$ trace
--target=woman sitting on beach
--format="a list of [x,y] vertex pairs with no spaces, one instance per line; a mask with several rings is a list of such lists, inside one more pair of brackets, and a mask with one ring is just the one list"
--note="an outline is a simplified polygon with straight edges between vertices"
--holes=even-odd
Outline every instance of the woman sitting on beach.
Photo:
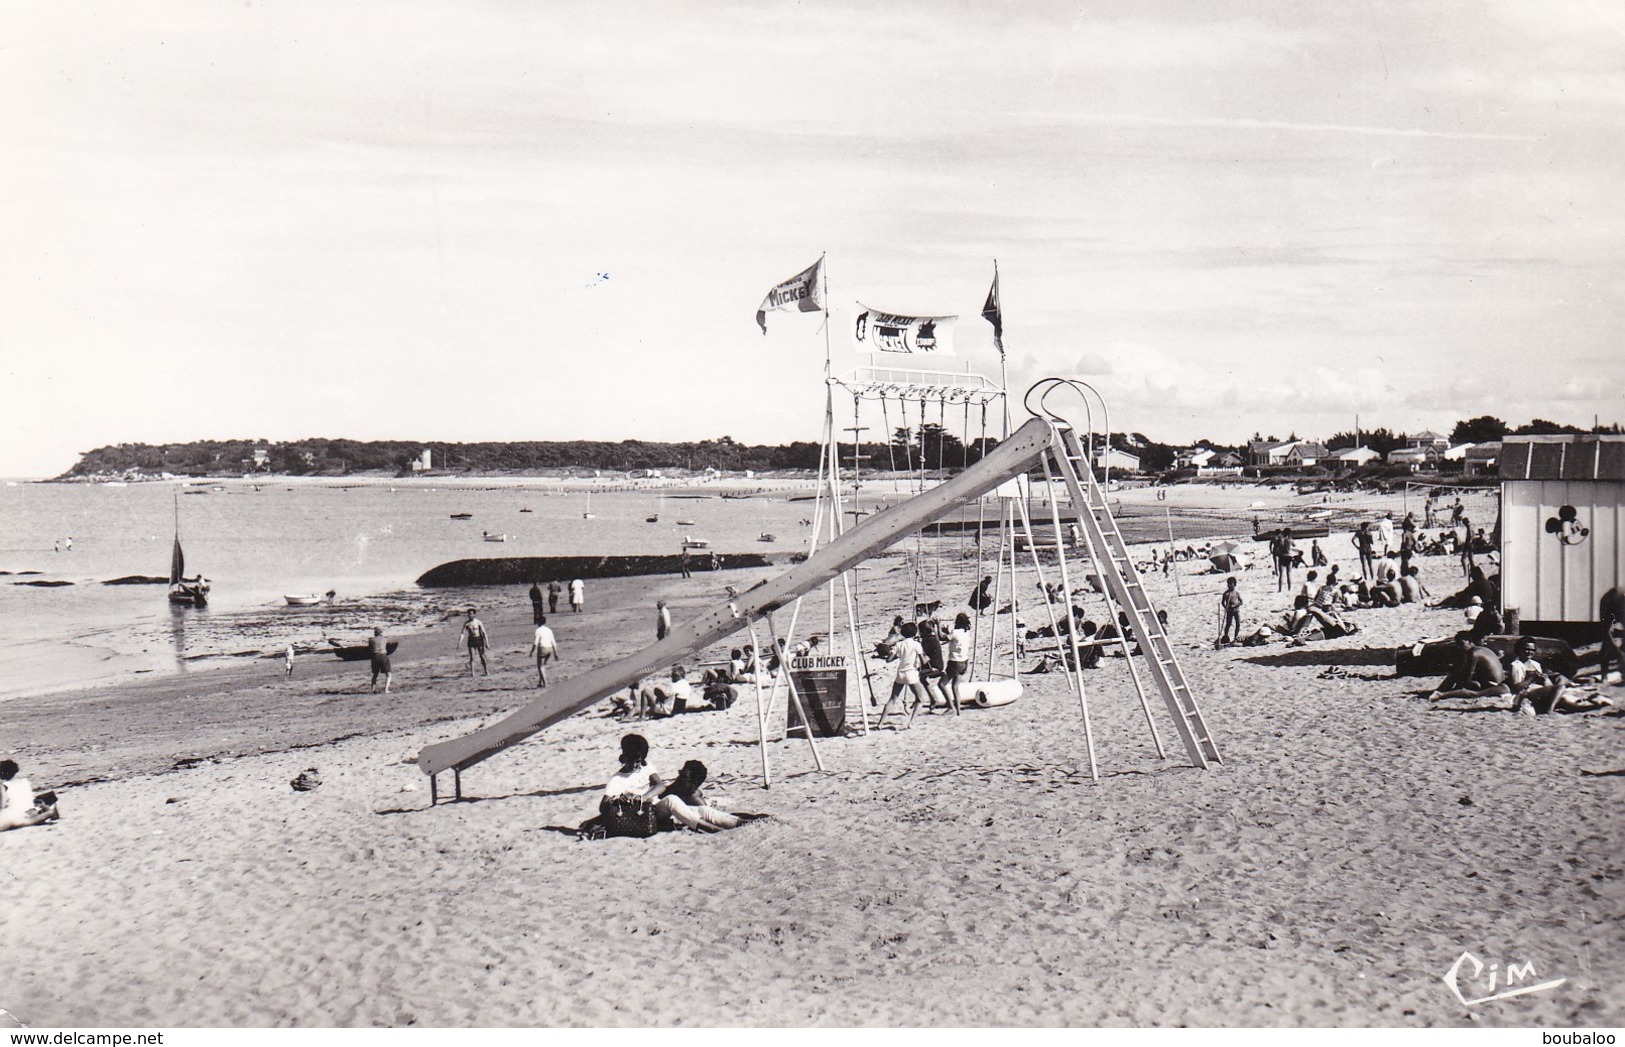
[[0,831],[39,824],[55,820],[59,817],[55,802],[55,793],[42,793],[36,796],[28,780],[16,777],[20,768],[14,760],[0,761]]
[[620,769],[606,784],[599,803],[599,814],[582,825],[579,831],[584,837],[649,837],[658,830],[658,819],[653,802],[662,789],[663,779],[648,767],[649,744],[642,735],[626,734],[620,741]]

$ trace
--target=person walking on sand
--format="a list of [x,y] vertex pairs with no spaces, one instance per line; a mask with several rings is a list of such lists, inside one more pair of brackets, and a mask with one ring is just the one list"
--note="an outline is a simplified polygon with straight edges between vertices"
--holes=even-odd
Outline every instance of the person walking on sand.
[[1237,579],[1233,575],[1227,579],[1226,588],[1220,599],[1222,622],[1219,644],[1225,645],[1240,639],[1241,625],[1241,610],[1243,600],[1239,592]]
[[549,581],[547,588],[548,613],[553,614],[557,613],[559,600],[562,593],[562,586],[556,579]]
[[533,625],[541,625],[545,619],[545,598],[539,582],[533,582],[529,592],[529,596],[533,612]]
[[467,613],[467,618],[461,630],[460,638],[466,642],[468,653],[468,663],[471,676],[474,675],[474,663],[477,652],[481,670],[485,676],[489,676],[486,654],[486,649],[489,642],[489,634],[484,624],[478,619],[476,609],[471,607]]
[[690,579],[692,575],[691,564],[691,557],[688,549],[685,547],[681,550],[679,562],[680,573],[684,579]]
[[572,613],[579,613],[583,611],[584,605],[584,583],[582,579],[576,578],[569,583],[569,597]]
[[381,627],[374,627],[373,636],[368,640],[368,645],[372,676],[369,692],[376,691],[380,674],[384,679],[384,693],[389,693],[392,680],[392,669],[389,651],[389,645]]
[[537,624],[529,653],[534,655],[537,671],[539,688],[546,688],[548,684],[545,668],[548,663],[558,657],[556,638],[554,632],[546,623],[546,618],[544,615]]
[[285,649],[283,656],[285,673],[285,677],[291,678],[293,674],[294,664],[294,660],[296,653],[294,646],[290,643]]
[[666,600],[662,599],[657,602],[657,611],[656,634],[657,642],[664,640],[672,628],[672,620]]

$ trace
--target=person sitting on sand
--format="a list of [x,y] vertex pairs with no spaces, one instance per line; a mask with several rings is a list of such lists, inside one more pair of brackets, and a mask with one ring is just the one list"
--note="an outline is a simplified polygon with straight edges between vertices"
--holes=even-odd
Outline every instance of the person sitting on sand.
[[694,831],[713,832],[735,828],[746,820],[707,804],[701,789],[708,776],[706,765],[696,759],[685,762],[674,781],[661,792],[656,808],[669,825],[673,823]]
[[1577,696],[1570,688],[1570,681],[1561,675],[1547,673],[1535,656],[1535,644],[1531,639],[1520,640],[1507,667],[1512,696],[1511,711],[1530,717],[1552,713],[1572,713],[1585,712],[1612,706],[1611,700],[1595,694]]
[[548,684],[545,668],[548,663],[558,658],[558,649],[554,631],[547,624],[547,615],[538,615],[533,641],[527,653],[534,655],[538,676],[538,688],[546,688]]
[[389,693],[392,680],[392,668],[389,651],[389,645],[381,627],[374,627],[373,636],[367,640],[372,677],[369,692],[376,691],[379,675],[384,677],[384,693]]
[[1403,601],[1409,603],[1422,603],[1431,598],[1431,594],[1422,582],[1419,575],[1419,569],[1414,565],[1410,565],[1398,581]]
[[875,651],[876,656],[886,660],[891,660],[894,656],[896,646],[903,636],[902,628],[905,622],[903,615],[896,615],[886,636],[883,640],[876,644]]
[[693,690],[686,677],[686,669],[680,665],[673,665],[667,681],[646,686],[639,691],[637,705],[634,711],[637,719],[654,718],[665,718],[688,711],[688,705],[693,696]]
[[34,825],[58,819],[54,793],[35,794],[28,779],[17,777],[20,767],[14,760],[0,760],[0,831]]
[[1318,539],[1311,540],[1311,564],[1316,567],[1326,566],[1328,563],[1328,558],[1318,543]]
[[488,676],[489,672],[486,657],[486,649],[489,642],[489,635],[483,622],[478,619],[476,608],[470,608],[467,612],[467,617],[460,634],[460,640],[466,642],[470,675],[474,675],[474,661],[477,654],[483,674]]
[[660,792],[664,783],[660,775],[648,767],[649,743],[640,734],[627,734],[620,740],[620,768],[608,781],[600,798],[598,816],[583,824],[580,829],[582,836],[645,837],[653,835],[658,830],[658,821],[653,802]]
[[1471,639],[1464,635],[1456,637],[1456,642],[1461,659],[1458,667],[1445,677],[1439,686],[1424,696],[1430,699],[1459,698],[1482,698],[1508,695],[1510,691],[1506,683],[1506,674],[1498,656],[1487,648],[1479,646]]

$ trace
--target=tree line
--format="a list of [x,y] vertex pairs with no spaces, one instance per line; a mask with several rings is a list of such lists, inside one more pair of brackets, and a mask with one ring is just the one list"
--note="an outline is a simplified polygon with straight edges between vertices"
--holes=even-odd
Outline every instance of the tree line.
[[[130,442],[87,451],[61,479],[116,475],[210,476],[243,473],[332,476],[366,472],[409,474],[425,448],[431,452],[433,472],[567,471],[714,470],[722,472],[816,470],[820,451],[818,443],[804,441],[754,446],[724,437],[693,442],[619,441],[533,441],[454,443],[406,441],[363,441],[319,438],[282,442],[249,439],[196,441],[158,445]],[[842,444],[839,451],[843,468],[873,471],[954,469],[978,462],[998,441],[987,437],[966,442],[943,426],[929,422],[921,426],[896,428],[885,443]],[[1500,419],[1486,415],[1457,422],[1451,434],[1451,444],[1488,442],[1508,435],[1621,432],[1619,424],[1584,428],[1537,419],[1515,428]],[[1140,433],[1113,433],[1112,446],[1139,456],[1143,472],[1161,472],[1171,468],[1180,445],[1160,443]],[[1384,454],[1405,444],[1405,435],[1381,428],[1359,432],[1358,442]],[[1327,442],[1332,451],[1356,446],[1356,434],[1339,432]],[[1241,448],[1205,440],[1195,443],[1221,452]]]

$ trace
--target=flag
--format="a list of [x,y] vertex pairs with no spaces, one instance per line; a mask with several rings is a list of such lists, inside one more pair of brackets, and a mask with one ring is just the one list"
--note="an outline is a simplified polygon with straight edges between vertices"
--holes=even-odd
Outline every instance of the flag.
[[1003,358],[1004,348],[1002,344],[1002,312],[999,293],[998,271],[995,267],[995,273],[991,287],[982,311],[982,315],[993,327],[995,345]]
[[952,339],[953,325],[958,316],[912,316],[880,312],[858,303],[859,314],[854,327],[855,346],[858,351],[917,354],[954,355]]
[[823,306],[819,299],[823,256],[814,265],[773,287],[764,298],[756,315],[756,321],[766,335],[766,311],[794,308],[802,312],[822,312]]

